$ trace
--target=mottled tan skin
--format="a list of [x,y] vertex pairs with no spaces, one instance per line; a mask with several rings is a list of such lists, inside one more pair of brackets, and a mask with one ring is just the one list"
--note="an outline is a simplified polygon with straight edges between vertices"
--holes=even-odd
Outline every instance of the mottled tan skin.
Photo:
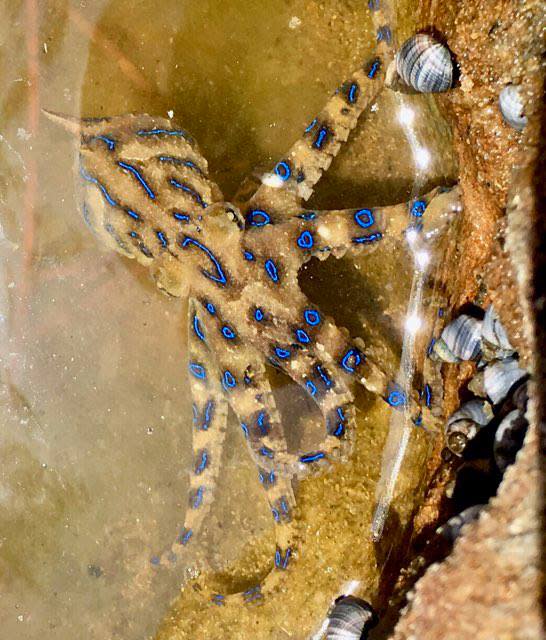
[[[193,444],[195,459],[188,510],[184,524],[173,546],[151,562],[164,565],[175,562],[182,548],[193,542],[211,505],[219,471],[229,403],[242,426],[274,516],[277,545],[274,568],[263,584],[234,597],[246,603],[258,601],[278,585],[294,554],[295,537],[292,514],[295,504],[291,478],[311,470],[318,470],[348,453],[354,421],[354,384],[358,384],[418,417],[422,410],[415,397],[405,399],[382,371],[380,365],[366,357],[362,341],[354,340],[308,301],[298,285],[298,271],[307,260],[372,250],[386,233],[401,235],[411,223],[413,202],[379,209],[307,211],[303,204],[366,108],[382,88],[389,54],[381,51],[379,57],[365,64],[333,95],[319,115],[261,185],[243,184],[233,204],[225,202],[218,186],[209,179],[207,163],[190,135],[167,120],[140,114],[76,121],[48,114],[81,136],[80,171],[85,189],[83,209],[85,220],[103,244],[149,268],[159,288],[169,295],[189,298],[189,376],[194,409]],[[284,430],[268,380],[265,364],[276,366],[310,394],[326,426],[325,438],[314,451],[293,453],[288,451]],[[426,208],[422,236],[430,239],[458,207],[458,191],[435,190],[419,199]],[[226,604],[225,595],[209,594],[214,603]]]

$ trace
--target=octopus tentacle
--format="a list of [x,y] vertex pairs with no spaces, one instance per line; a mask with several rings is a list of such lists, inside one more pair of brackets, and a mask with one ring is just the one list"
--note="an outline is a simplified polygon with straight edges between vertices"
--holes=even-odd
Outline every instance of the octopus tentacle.
[[189,502],[183,525],[170,549],[163,553],[157,564],[169,564],[175,561],[181,549],[194,541],[212,505],[221,466],[221,458],[227,424],[227,403],[217,376],[214,357],[207,345],[206,336],[208,330],[207,319],[204,314],[199,313],[199,306],[196,300],[190,298],[188,310],[189,314],[188,335],[189,357],[189,379],[193,405],[193,427],[192,434],[193,464],[190,475]]

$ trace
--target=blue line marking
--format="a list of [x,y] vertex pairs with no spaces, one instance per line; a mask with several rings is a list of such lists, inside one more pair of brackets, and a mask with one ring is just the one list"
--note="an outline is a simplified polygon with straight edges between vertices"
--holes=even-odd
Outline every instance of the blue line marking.
[[174,187],[187,193],[203,208],[207,208],[208,205],[204,201],[197,191],[185,184],[180,182],[173,178],[169,178],[169,183]]
[[203,423],[201,427],[201,430],[208,430],[212,416],[212,412],[214,408],[215,404],[212,400],[209,400],[206,405],[204,415],[204,419]]
[[161,245],[165,248],[168,247],[168,242],[167,238],[163,232],[159,230],[155,232],[157,236],[160,241]]
[[90,142],[92,140],[100,140],[104,142],[108,147],[110,151],[114,150],[116,142],[115,140],[106,136],[102,135],[97,135],[90,138]]
[[305,385],[311,396],[315,396],[317,392],[317,388],[315,384],[310,380],[305,381]]
[[290,357],[290,351],[286,349],[279,347],[275,347],[274,351],[277,356],[282,359],[286,359]]
[[249,437],[249,431],[248,426],[244,423],[242,421],[241,425],[245,438],[248,439]]
[[221,330],[222,333],[225,338],[231,340],[235,338],[236,337],[236,333],[234,332],[232,328],[227,325],[224,325]]
[[378,42],[384,40],[387,44],[391,44],[392,40],[392,33],[390,29],[386,24],[385,26],[379,27],[377,31],[377,40]]
[[310,124],[306,127],[304,131],[305,133],[309,133],[315,126],[317,123],[317,118],[314,118]]
[[295,332],[296,337],[299,342],[303,344],[308,344],[311,340],[309,336],[305,330],[298,328]]
[[429,384],[428,383],[424,385],[425,403],[426,407],[429,408],[431,407],[432,399],[432,390]]
[[264,316],[263,310],[260,308],[256,308],[254,312],[254,316],[255,320],[259,322],[263,320]]
[[316,213],[311,211],[312,212],[307,212],[300,214],[297,215],[297,217],[303,219],[307,221],[315,219],[318,215]]
[[349,373],[354,373],[357,366],[358,367],[362,360],[360,352],[354,348],[350,348],[343,357],[341,363],[342,367]]
[[269,259],[265,262],[265,269],[268,275],[273,282],[278,283],[279,281],[279,276],[277,267],[273,260]]
[[355,237],[352,238],[352,242],[356,244],[370,244],[379,240],[383,237],[381,232],[377,232],[368,235]]
[[142,220],[141,219],[141,216],[133,210],[126,208],[125,211],[130,217],[138,221]]
[[189,134],[182,130],[171,130],[160,128],[155,128],[147,130],[144,129],[137,131],[137,135],[142,136],[148,136],[165,135],[181,137],[188,139],[190,138]]
[[178,539],[180,545],[186,545],[189,541],[193,534],[193,533],[192,529],[188,529],[184,528],[181,532]]
[[262,435],[266,435],[269,431],[269,426],[267,418],[267,414],[263,411],[261,411],[258,416],[256,422],[257,425]]
[[286,553],[285,551],[284,557],[281,552],[278,548],[275,553],[275,566],[279,569],[284,570],[287,568],[291,553],[291,549],[287,547]]
[[216,312],[215,306],[211,303],[209,301],[206,305],[206,308],[208,312],[212,315],[214,315]]
[[87,181],[93,183],[97,185],[101,191],[104,197],[111,206],[117,207],[118,203],[112,198],[105,187],[95,178],[86,172],[82,166],[80,169],[80,175]]
[[146,192],[149,197],[153,200],[156,198],[155,194],[141,174],[136,167],[127,163],[122,161],[118,161],[118,166],[125,170],[129,171],[139,182]]
[[172,215],[177,220],[184,223],[188,223],[190,220],[190,216],[187,214],[182,213],[175,211],[174,211]]
[[219,606],[224,606],[225,604],[225,596],[224,596],[220,594],[213,594],[212,598],[211,596],[211,601],[215,604]]
[[200,459],[195,469],[195,475],[199,475],[205,470],[208,465],[209,458],[208,454],[206,450],[203,450],[201,453]]
[[373,225],[375,221],[373,214],[371,210],[366,208],[364,208],[355,212],[354,217],[355,222],[362,228],[367,228]]
[[206,372],[205,368],[201,365],[197,363],[191,362],[189,365],[189,370],[191,374],[195,377],[199,379],[205,379],[206,377]]
[[276,165],[274,169],[275,174],[280,177],[283,181],[287,181],[290,177],[292,172],[290,166],[287,161],[282,160]]
[[202,272],[205,276],[213,281],[223,285],[227,284],[227,280],[220,263],[209,248],[187,235],[184,240],[180,244],[181,248],[185,248],[190,244],[195,246],[205,253],[209,258],[215,267],[217,272],[215,275],[203,269]]
[[306,230],[301,233],[297,240],[298,246],[303,249],[308,249],[312,248],[314,244],[314,240],[312,234]]
[[253,253],[249,251],[245,251],[244,250],[243,255],[246,261],[254,261],[255,259],[255,257]]
[[195,333],[200,340],[205,341],[205,336],[202,329],[200,322],[196,314],[194,314],[193,319],[193,328]]
[[193,162],[188,160],[185,160],[172,156],[159,155],[158,157],[159,161],[184,166],[190,168],[194,170],[201,175],[204,175],[204,171]]
[[425,201],[421,200],[417,200],[412,203],[410,210],[411,215],[418,218],[422,217],[426,209],[427,205]]
[[270,459],[274,459],[274,454],[273,450],[268,447],[264,446],[263,446],[258,451],[261,456],[266,457]]
[[192,505],[191,505],[193,509],[196,509],[200,507],[202,503],[204,490],[204,486],[200,486],[195,493],[195,494],[192,499],[193,500]]
[[313,453],[309,453],[302,455],[299,459],[301,463],[308,464],[324,458],[327,456],[324,452],[315,452]]
[[225,370],[223,374],[222,381],[222,386],[223,386],[226,391],[235,387],[237,383],[235,378],[232,373],[228,370]]
[[321,318],[319,312],[313,309],[306,309],[303,314],[305,322],[311,326],[316,326],[321,322]]
[[368,0],[368,6],[371,11],[375,11],[379,10],[380,6],[380,0]]
[[265,211],[260,209],[249,210],[246,217],[248,224],[252,226],[261,227],[267,225],[271,223],[271,218],[269,214]]

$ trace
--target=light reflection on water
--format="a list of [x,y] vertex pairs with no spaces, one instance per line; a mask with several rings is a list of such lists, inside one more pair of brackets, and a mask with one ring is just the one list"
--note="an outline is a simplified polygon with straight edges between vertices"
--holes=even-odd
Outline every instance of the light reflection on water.
[[[39,116],[39,107],[92,116],[136,111],[165,115],[170,111],[196,137],[224,194],[231,195],[243,176],[284,152],[342,77],[371,51],[373,41],[365,2],[246,1],[76,2],[4,1],[4,33],[2,124],[0,131],[1,236],[0,329],[2,341],[2,483],[0,487],[0,583],[5,596],[0,621],[7,637],[39,638],[48,632],[63,640],[85,632],[89,638],[141,638],[156,628],[181,578],[180,572],[155,578],[149,571],[149,552],[163,546],[182,519],[186,501],[186,472],[190,463],[190,406],[185,379],[185,304],[164,299],[137,267],[100,249],[78,215],[73,170],[76,148],[74,142]],[[392,244],[370,257],[311,266],[302,276],[304,290],[353,333],[381,345],[386,366],[396,368],[411,270],[402,275]],[[320,208],[392,203],[408,197],[415,175],[402,130],[391,123],[392,97],[380,97],[376,110],[355,132],[349,152],[339,158],[311,202]],[[273,544],[266,507],[237,431],[228,442],[222,488],[203,537],[203,554],[216,569],[243,555],[249,539],[268,550]],[[360,422],[372,431],[356,459],[364,472],[366,506],[353,496],[357,521],[369,521],[386,414],[373,410]],[[435,160],[434,181],[453,173],[444,125],[425,100],[426,117],[417,118],[417,125]],[[318,547],[331,571],[323,583],[324,593],[309,611],[312,617],[331,599],[330,591],[356,572],[376,582],[373,568],[341,563],[335,545]],[[334,537],[327,527],[328,509],[320,507],[323,491],[331,490],[332,478],[308,486],[302,507],[325,538]],[[298,623],[289,616],[302,605],[296,597],[284,611],[288,626]],[[360,393],[359,408],[369,410],[372,401]]]

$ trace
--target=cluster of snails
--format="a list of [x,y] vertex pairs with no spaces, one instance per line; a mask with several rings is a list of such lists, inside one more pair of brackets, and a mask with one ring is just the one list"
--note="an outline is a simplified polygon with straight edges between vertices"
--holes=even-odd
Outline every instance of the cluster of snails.
[[503,474],[507,467],[514,462],[517,452],[521,448],[527,428],[526,412],[528,372],[519,366],[518,357],[494,308],[490,305],[481,321],[463,313],[444,328],[440,338],[434,343],[431,356],[443,361],[453,363],[465,361],[476,361],[477,372],[467,385],[467,392],[472,396],[447,418],[445,433],[447,450],[460,461],[456,479],[450,493],[455,506],[461,513],[445,525],[444,533],[449,537],[467,521],[479,514],[479,506],[495,494]]
[[[454,85],[455,69],[453,56],[449,48],[427,33],[417,33],[404,42],[396,54],[395,60],[387,75],[389,84],[394,88],[398,85],[410,88],[419,93],[436,93],[448,91]],[[502,89],[499,95],[499,108],[502,115],[507,124],[518,131],[522,131],[527,123],[521,85],[509,84]]]

